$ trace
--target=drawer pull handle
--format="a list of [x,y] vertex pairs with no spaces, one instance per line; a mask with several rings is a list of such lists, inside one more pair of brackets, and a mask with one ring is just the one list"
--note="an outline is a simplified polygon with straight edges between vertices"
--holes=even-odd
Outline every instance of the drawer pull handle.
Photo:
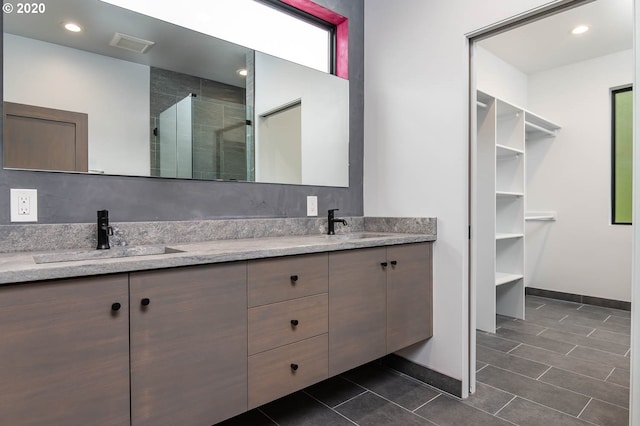
[[148,298],[145,298],[141,299],[141,305],[146,307],[147,306],[150,304],[150,299]]
[[388,263],[386,262],[381,262],[380,265],[384,268],[386,268],[388,265]]
[[396,266],[398,262],[395,260],[394,260],[389,263],[393,266]]
[[294,371],[298,370],[298,366],[299,368],[298,364],[292,363],[290,366],[293,371]]
[[295,319],[294,319],[290,321],[292,326],[295,327],[299,324],[299,321]]
[[119,311],[121,307],[121,304],[117,302],[115,304],[114,302],[111,306],[112,311]]
[[291,275],[291,277],[290,278],[293,283],[297,282],[299,278],[298,275]]

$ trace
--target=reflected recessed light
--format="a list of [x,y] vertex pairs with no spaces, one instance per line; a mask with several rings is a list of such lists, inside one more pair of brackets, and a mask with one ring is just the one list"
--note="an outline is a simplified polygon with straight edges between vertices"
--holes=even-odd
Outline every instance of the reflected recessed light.
[[69,22],[64,24],[64,28],[69,31],[74,32],[80,32],[82,31],[82,27],[79,26],[79,25],[72,22]]
[[585,25],[577,25],[571,32],[572,34],[577,35],[585,33],[590,30],[589,26]]
[[247,69],[241,68],[236,71],[238,75],[243,76],[247,76],[248,72]]

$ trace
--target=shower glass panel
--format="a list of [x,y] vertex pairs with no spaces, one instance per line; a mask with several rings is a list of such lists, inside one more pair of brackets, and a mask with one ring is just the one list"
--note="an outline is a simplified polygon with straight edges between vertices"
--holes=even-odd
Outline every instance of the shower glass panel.
[[246,105],[191,94],[159,114],[155,133],[156,144],[159,148],[160,176],[185,178],[254,181],[254,164],[253,133],[249,119],[251,112]]

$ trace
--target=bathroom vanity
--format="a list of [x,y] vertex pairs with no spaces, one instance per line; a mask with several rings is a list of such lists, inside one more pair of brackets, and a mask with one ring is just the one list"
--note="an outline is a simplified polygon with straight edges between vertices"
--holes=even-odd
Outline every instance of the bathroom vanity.
[[[0,382],[6,385],[0,396],[0,424],[211,425],[432,336],[432,246],[435,235],[417,234],[363,233],[352,236],[298,236],[194,243],[173,245],[175,252],[145,256],[35,264],[28,253],[3,254],[0,260],[0,289]],[[14,282],[17,276],[26,278],[20,283]]]

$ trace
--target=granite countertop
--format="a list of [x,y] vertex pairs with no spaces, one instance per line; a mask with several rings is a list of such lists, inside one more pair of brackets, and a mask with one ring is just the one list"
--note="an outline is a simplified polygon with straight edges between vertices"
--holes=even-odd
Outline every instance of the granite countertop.
[[[180,243],[150,246],[139,246],[127,248],[115,247],[111,251],[81,250],[69,251],[4,253],[0,255],[0,284],[5,284],[136,271],[244,260],[381,246],[432,241],[436,240],[435,234],[413,234],[370,232],[360,232],[352,234],[287,236],[224,240],[189,243]],[[65,257],[74,259],[99,256],[82,260],[65,260]],[[120,255],[125,257],[107,257]],[[161,254],[144,254],[155,252]]]

